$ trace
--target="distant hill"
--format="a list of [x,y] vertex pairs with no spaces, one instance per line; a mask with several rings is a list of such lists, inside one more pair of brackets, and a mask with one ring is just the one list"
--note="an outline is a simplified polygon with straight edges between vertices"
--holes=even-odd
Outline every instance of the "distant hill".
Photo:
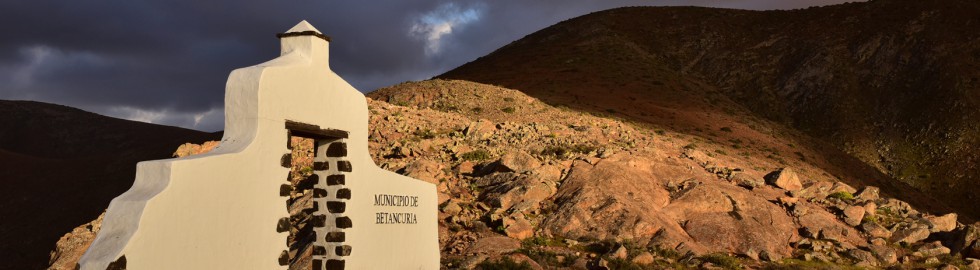
[[[564,21],[530,35],[438,77],[499,85],[518,90],[544,101],[596,113],[612,114],[684,133],[698,134],[710,140],[746,140],[746,136],[816,138],[815,154],[839,166],[855,158],[887,177],[897,179],[921,190],[974,219],[980,215],[976,202],[980,193],[980,152],[976,146],[980,144],[980,30],[980,2],[963,0],[882,0],[786,11],[752,11],[688,7],[636,7],[607,10]],[[795,159],[803,145],[772,145],[787,159]],[[755,123],[761,118],[783,124],[787,131],[765,130]],[[849,173],[835,172],[835,176],[848,182]],[[725,127],[738,133],[718,131]]]
[[0,252],[5,258],[0,264],[0,269],[42,269],[47,266],[48,253],[59,238],[79,224],[90,221],[105,209],[111,199],[127,190],[133,183],[136,162],[147,160],[169,158],[176,147],[185,142],[200,142],[220,139],[221,133],[208,133],[180,128],[111,118],[65,106],[27,101],[0,101],[0,200],[0,217],[4,218],[0,231]]

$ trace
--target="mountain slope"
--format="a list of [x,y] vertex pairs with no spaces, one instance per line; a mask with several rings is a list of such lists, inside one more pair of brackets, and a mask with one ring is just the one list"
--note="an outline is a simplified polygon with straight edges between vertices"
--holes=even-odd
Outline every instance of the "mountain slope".
[[[788,11],[749,11],[687,7],[651,7],[623,8],[594,13],[559,23],[528,36],[438,77],[500,85],[519,90],[544,101],[593,112],[610,113],[682,132],[723,140],[746,140],[737,133],[719,132],[720,128],[778,137],[817,138],[809,147],[823,160],[885,182],[891,177],[926,192],[973,218],[980,216],[980,208],[973,207],[980,189],[979,155],[975,147],[980,141],[980,30],[980,2],[956,0],[936,1],[885,0]],[[757,128],[758,117],[774,121],[787,127],[778,134]],[[770,145],[790,157],[804,146]],[[842,172],[832,172],[840,178],[849,178]],[[854,158],[867,165],[852,164]]]
[[185,142],[197,142],[220,139],[220,133],[212,134],[179,128],[111,118],[64,106],[26,101],[0,101],[0,180],[3,186],[0,190],[0,215],[5,220],[0,230],[0,251],[7,259],[0,263],[0,269],[38,269],[44,267],[53,242],[79,224],[87,222],[104,210],[110,200],[130,187],[135,173],[135,164],[139,161],[170,157],[176,147]]

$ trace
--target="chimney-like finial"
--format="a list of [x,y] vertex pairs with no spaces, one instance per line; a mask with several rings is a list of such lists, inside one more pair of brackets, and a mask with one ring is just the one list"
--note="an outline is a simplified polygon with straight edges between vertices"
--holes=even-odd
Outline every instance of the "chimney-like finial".
[[304,20],[299,23],[285,32],[286,33],[280,33],[276,35],[279,39],[298,36],[314,36],[322,39],[330,43],[331,39],[329,36],[324,35],[318,30],[310,24],[305,20]]

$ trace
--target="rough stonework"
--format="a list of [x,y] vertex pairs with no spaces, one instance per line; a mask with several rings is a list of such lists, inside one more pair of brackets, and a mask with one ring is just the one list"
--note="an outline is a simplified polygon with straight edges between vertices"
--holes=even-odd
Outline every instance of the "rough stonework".
[[[296,254],[291,255],[288,236],[298,233],[289,217],[297,217],[285,207],[296,200],[305,198],[313,206],[304,233],[313,237],[310,264],[315,269],[437,269],[439,261],[435,185],[382,170],[374,164],[368,151],[368,108],[364,96],[328,68],[328,41],[321,33],[304,21],[280,36],[282,44],[281,56],[266,63],[233,71],[229,77],[225,96],[226,128],[219,146],[207,153],[174,159],[139,162],[135,182],[132,188],[111,202],[97,237],[79,261],[80,269],[286,269]],[[294,161],[290,152],[289,135],[314,139],[313,172],[296,185],[289,174]],[[203,150],[187,145],[174,155],[190,155]],[[308,190],[313,197],[294,197],[296,189]]]

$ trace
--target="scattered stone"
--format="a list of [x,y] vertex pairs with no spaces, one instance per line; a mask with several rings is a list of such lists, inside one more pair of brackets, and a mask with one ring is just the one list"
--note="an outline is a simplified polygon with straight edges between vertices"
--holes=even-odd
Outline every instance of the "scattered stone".
[[957,213],[950,213],[942,216],[926,216],[925,218],[929,224],[929,228],[930,232],[947,232],[951,231],[955,229],[957,224]]
[[854,196],[857,201],[871,201],[876,200],[880,197],[879,196],[880,191],[878,187],[872,186],[867,186]]
[[855,226],[860,225],[863,219],[866,212],[865,208],[860,206],[846,206],[843,211],[844,219],[845,223],[851,226]]
[[512,261],[518,264],[525,264],[526,262],[527,266],[529,266],[531,270],[540,270],[545,269],[542,267],[535,261],[526,255],[525,254],[517,253],[513,253],[507,255]]
[[411,163],[405,167],[404,175],[434,184],[439,184],[440,180],[445,177],[442,164],[431,160],[421,159]]
[[879,224],[872,222],[867,222],[861,225],[861,229],[870,236],[874,238],[889,238],[892,236],[892,232],[883,226]]
[[649,252],[643,252],[634,257],[632,261],[632,262],[636,264],[645,265],[649,265],[654,263],[655,259],[655,257]]
[[877,215],[877,204],[873,202],[866,202],[863,207],[865,210],[865,216],[873,216]]
[[781,203],[779,204],[781,204],[785,206],[794,206],[799,200],[799,198],[793,197],[783,196],[776,199]]
[[887,241],[885,239],[881,238],[874,238],[869,241],[871,245],[879,246],[886,245],[887,243]]
[[966,261],[966,265],[967,269],[974,270],[980,270],[980,259],[972,258],[967,258]]
[[474,269],[476,266],[485,261],[488,257],[487,255],[479,254],[478,255],[472,256],[468,256],[468,258],[462,262],[460,264],[458,269]]
[[903,229],[897,231],[893,234],[891,238],[891,242],[896,243],[900,243],[913,244],[928,238],[930,233],[928,229],[920,226],[915,227]]
[[503,236],[493,236],[476,240],[466,251],[467,254],[501,254],[511,252],[520,248],[521,246],[520,242],[511,238]]
[[503,155],[498,162],[498,170],[521,173],[541,167],[541,161],[534,157],[526,153],[519,151],[515,151]]
[[616,250],[612,252],[611,257],[613,258],[626,260],[628,256],[628,251],[626,247],[621,245]]
[[534,233],[533,227],[531,223],[520,214],[517,218],[505,218],[503,224],[505,227],[504,231],[507,236],[520,240],[526,239],[532,237]]
[[884,245],[874,245],[869,247],[871,253],[875,255],[882,263],[887,264],[893,264],[898,262],[898,255],[896,251],[892,248]]
[[731,180],[737,185],[751,190],[760,187],[765,184],[763,180],[762,180],[747,174],[738,172],[740,173],[735,173],[731,176]]
[[913,254],[914,256],[921,257],[933,257],[951,253],[950,252],[950,249],[944,246],[938,240],[933,242],[927,243],[919,247]]
[[856,266],[867,267],[874,267],[879,265],[879,261],[877,257],[871,252],[858,249],[852,249],[847,252],[847,255],[856,261]]
[[938,258],[934,257],[929,257],[923,261],[923,263],[928,264],[933,264],[931,265],[939,264],[940,262],[940,260]]
[[796,173],[792,169],[787,167],[773,172],[766,176],[766,180],[767,184],[773,185],[777,187],[792,191],[798,190],[802,189],[802,185]]
[[782,257],[780,254],[766,250],[764,250],[759,253],[759,259],[763,261],[770,262],[774,262],[778,261],[782,259]]
[[456,200],[451,199],[442,209],[442,212],[451,216],[453,216],[459,214],[462,210],[462,209],[459,205]]

